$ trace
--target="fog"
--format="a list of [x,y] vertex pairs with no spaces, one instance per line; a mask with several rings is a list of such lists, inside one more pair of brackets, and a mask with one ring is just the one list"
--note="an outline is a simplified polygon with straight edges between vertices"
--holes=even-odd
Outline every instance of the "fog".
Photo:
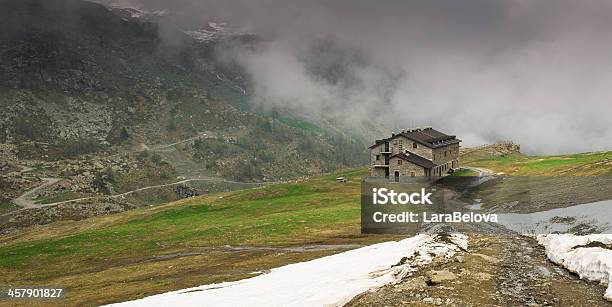
[[164,10],[172,12],[163,22],[187,27],[196,27],[208,21],[221,21],[259,36],[262,40],[255,50],[235,49],[219,50],[220,57],[236,59],[254,80],[251,102],[254,106],[286,109],[315,120],[328,119],[347,129],[362,129],[371,125],[378,127],[377,134],[414,126],[430,125],[463,138],[465,147],[507,139],[521,144],[523,151],[534,154],[549,154],[612,149],[612,52],[612,1],[521,0],[484,1],[373,1],[351,0],[324,1],[250,0],[237,1],[159,0],[129,0],[122,4],[152,10]]

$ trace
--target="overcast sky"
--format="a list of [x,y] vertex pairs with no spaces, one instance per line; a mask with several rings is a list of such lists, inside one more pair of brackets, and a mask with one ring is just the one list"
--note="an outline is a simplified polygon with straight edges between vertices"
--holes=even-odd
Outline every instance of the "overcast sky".
[[394,1],[333,0],[319,1],[257,0],[228,1],[172,0],[133,0],[122,2],[152,10],[167,10],[180,17],[169,21],[194,26],[211,20],[228,22],[232,26],[246,29],[264,38],[257,51],[232,51],[230,56],[235,56],[255,80],[252,104],[292,108],[310,117],[330,116],[349,125],[359,125],[368,121],[390,128],[430,125],[459,136],[467,146],[502,140],[514,140],[530,153],[548,154],[612,149],[612,1],[582,1],[548,0],[464,1],[460,0]]

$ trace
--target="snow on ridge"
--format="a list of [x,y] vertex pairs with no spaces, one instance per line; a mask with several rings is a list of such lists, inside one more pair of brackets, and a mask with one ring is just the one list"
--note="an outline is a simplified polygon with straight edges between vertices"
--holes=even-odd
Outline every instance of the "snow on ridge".
[[269,273],[243,280],[207,285],[160,294],[141,299],[112,305],[117,306],[169,306],[173,305],[190,306],[212,305],[217,306],[337,306],[345,304],[358,294],[398,281],[416,271],[418,267],[432,262],[435,257],[451,258],[458,250],[467,248],[468,237],[462,234],[451,234],[445,242],[441,236],[433,234],[421,234],[398,241],[385,242],[324,257],[305,262],[292,264],[273,269]]
[[605,245],[612,244],[612,234],[598,234],[578,236],[571,234],[551,234],[549,235],[539,235],[536,237],[539,243],[545,247],[547,257],[553,262],[579,275],[580,278],[592,281],[597,281],[607,286],[604,296],[607,301],[612,301],[612,250],[601,247],[579,247],[595,242],[599,242]]
[[206,27],[196,30],[185,30],[182,32],[199,41],[206,42],[212,41],[216,39],[233,35],[239,35],[248,33],[247,31],[229,28],[226,23],[222,22],[208,22]]

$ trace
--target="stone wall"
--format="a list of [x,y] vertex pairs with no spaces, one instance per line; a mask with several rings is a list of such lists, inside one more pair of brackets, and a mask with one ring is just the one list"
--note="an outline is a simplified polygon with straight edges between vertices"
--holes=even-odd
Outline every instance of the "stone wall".
[[[454,160],[458,160],[459,156],[459,144],[453,144],[435,149],[433,149],[433,158],[432,162],[436,165],[441,165],[448,162],[452,162]],[[459,166],[457,165],[455,168]],[[445,154],[446,151],[446,156]]]
[[[379,152],[383,149],[384,149],[384,143],[382,143],[378,145],[370,150],[370,159],[371,165],[375,165],[373,164],[380,165],[384,165],[384,155]],[[379,160],[376,160],[376,156],[378,155],[379,156]]]
[[371,176],[380,177],[384,177],[385,175],[385,168],[378,167],[376,168],[372,167],[371,172]]
[[404,152],[404,150],[408,150],[410,152],[418,155],[427,159],[432,160],[433,156],[432,155],[432,149],[411,140],[403,136],[398,136],[398,137],[390,141],[390,147],[394,154]]
[[[425,169],[422,167],[417,165],[401,159],[396,157],[390,159],[390,176],[393,177],[396,171],[400,171],[400,176],[410,176],[413,171],[415,176],[425,176]],[[398,162],[401,161],[401,165],[400,162]]]

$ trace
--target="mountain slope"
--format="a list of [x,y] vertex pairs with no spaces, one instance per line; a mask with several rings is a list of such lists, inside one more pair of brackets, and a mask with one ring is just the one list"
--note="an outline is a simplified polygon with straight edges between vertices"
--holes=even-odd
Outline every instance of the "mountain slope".
[[[223,51],[223,44],[247,44],[256,38],[250,35],[229,35],[215,41],[200,42],[176,29],[163,29],[164,36],[157,24],[135,19],[125,19],[99,4],[75,0],[1,0],[0,5],[4,8],[0,15],[0,89],[0,103],[5,115],[0,120],[0,142],[14,143],[34,158],[63,159],[67,156],[126,149],[142,144],[168,143],[206,133],[217,137],[207,143],[183,147],[182,159],[188,159],[215,174],[236,179],[258,180],[290,177],[330,170],[340,166],[362,164],[366,158],[363,141],[339,133],[308,129],[290,124],[277,114],[256,113],[248,110],[248,82],[237,67],[216,60],[216,54]],[[33,140],[44,144],[44,152],[40,148],[22,145]]]

